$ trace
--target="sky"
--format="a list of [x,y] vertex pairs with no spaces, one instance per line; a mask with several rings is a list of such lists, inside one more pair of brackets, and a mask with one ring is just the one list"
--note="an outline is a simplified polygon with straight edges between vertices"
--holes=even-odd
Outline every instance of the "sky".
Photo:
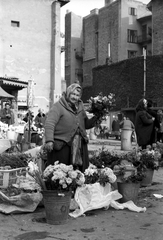
[[[65,32],[64,23],[65,19],[65,15],[67,11],[67,10],[71,12],[75,13],[75,14],[83,17],[89,15],[90,11],[96,8],[100,9],[100,8],[104,7],[105,3],[105,0],[70,0],[70,2],[65,5],[61,8],[61,32],[63,33]],[[61,70],[62,74],[62,77],[64,77],[64,54],[61,54],[62,62]],[[144,3],[147,4],[151,1],[149,0],[139,0],[139,1]]]

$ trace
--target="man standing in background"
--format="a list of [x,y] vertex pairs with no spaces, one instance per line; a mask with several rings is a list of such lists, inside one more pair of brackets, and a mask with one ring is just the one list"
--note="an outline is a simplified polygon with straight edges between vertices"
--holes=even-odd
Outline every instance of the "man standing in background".
[[112,123],[112,129],[113,133],[118,141],[119,138],[120,140],[120,122],[117,115],[116,115]]
[[14,124],[14,114],[12,110],[10,108],[10,103],[8,102],[5,103],[5,108],[1,110],[0,114],[0,118],[2,122],[8,124],[8,126]]

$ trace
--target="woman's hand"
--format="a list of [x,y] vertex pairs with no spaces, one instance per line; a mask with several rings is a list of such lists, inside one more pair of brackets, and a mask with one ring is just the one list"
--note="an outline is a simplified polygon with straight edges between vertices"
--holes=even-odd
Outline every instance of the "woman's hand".
[[47,142],[45,145],[45,149],[50,152],[51,151],[53,150],[53,142]]

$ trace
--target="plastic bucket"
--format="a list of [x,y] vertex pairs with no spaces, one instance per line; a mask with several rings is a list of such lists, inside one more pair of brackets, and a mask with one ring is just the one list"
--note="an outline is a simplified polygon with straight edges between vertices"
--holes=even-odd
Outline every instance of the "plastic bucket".
[[140,183],[133,183],[119,182],[117,183],[118,187],[118,192],[123,196],[119,201],[122,203],[132,200],[135,203],[137,203],[137,199],[139,191],[140,185]]
[[17,141],[18,135],[18,133],[14,131],[7,131],[7,138],[10,140]]
[[145,176],[146,175],[144,179],[142,180],[141,185],[141,186],[146,187],[151,185],[152,183],[153,176],[154,172],[154,170],[150,169],[147,168],[145,172]]
[[133,130],[131,129],[122,129],[121,136],[121,150],[129,151],[132,150],[132,143],[131,138]]
[[68,218],[69,211],[71,198],[71,192],[63,192],[63,194],[58,192],[59,191],[52,190],[42,191],[43,196],[43,200],[46,214],[46,219],[48,224],[57,225],[64,224],[67,222]]

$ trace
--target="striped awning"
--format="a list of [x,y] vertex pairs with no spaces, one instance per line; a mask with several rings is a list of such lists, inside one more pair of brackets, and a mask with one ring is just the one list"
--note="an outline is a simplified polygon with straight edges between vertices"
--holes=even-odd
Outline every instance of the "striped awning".
[[18,80],[17,78],[10,78],[0,77],[0,81],[2,81],[4,85],[8,85],[15,86],[23,88],[26,88],[28,86],[28,82]]

